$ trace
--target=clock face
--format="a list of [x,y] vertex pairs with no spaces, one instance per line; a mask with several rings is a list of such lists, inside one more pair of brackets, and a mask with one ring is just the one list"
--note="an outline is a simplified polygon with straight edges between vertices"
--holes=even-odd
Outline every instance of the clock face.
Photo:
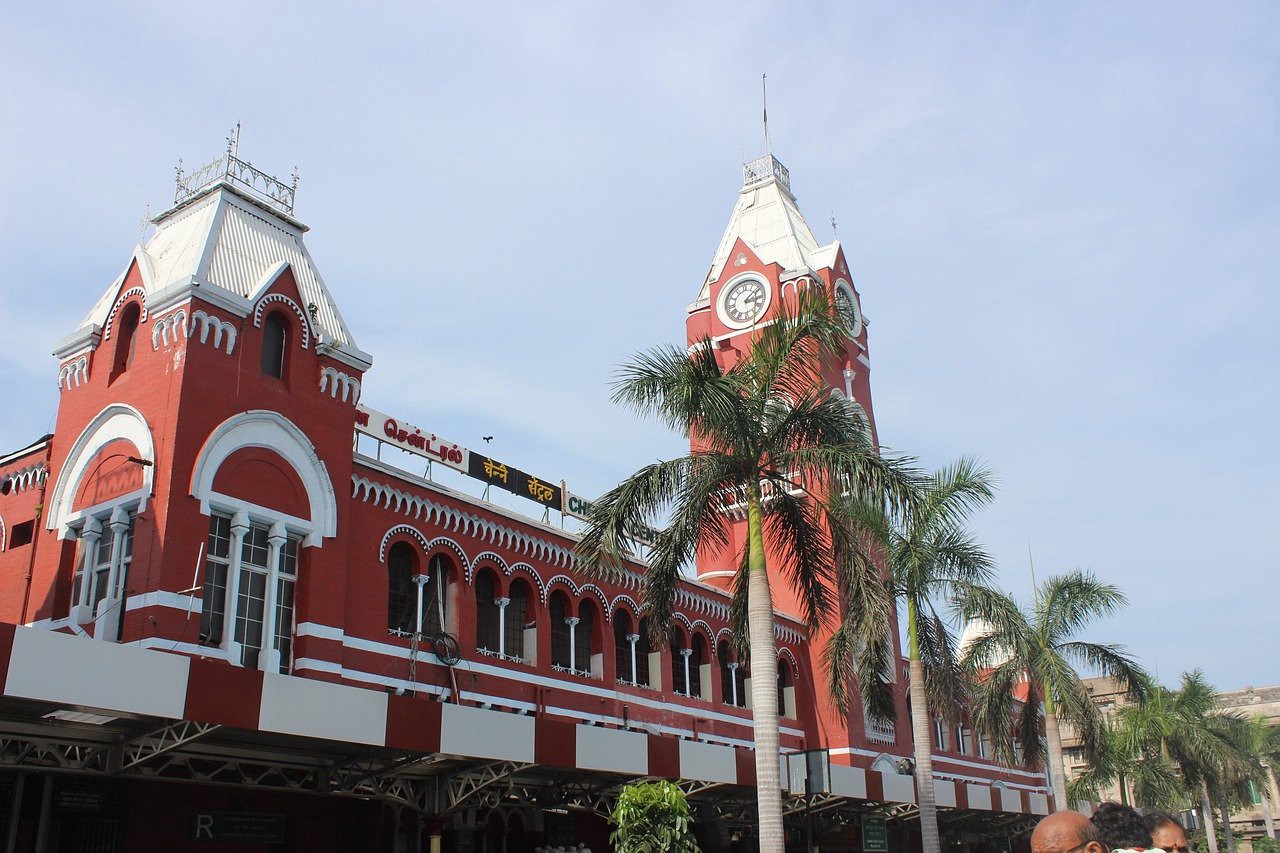
[[722,298],[723,314],[735,324],[748,324],[758,318],[767,303],[767,293],[764,283],[758,279],[748,278],[732,284],[726,291]]
[[841,281],[837,283],[835,291],[835,305],[837,313],[850,337],[856,337],[861,331],[861,315],[851,291],[845,282]]

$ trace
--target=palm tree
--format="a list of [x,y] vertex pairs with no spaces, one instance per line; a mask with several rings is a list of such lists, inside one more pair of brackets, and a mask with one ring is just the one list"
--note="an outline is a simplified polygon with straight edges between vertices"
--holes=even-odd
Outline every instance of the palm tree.
[[[1091,620],[1114,613],[1127,603],[1119,588],[1102,582],[1091,574],[1079,570],[1048,579],[1035,590],[1031,609],[1027,613],[1012,598],[994,590],[978,589],[968,598],[966,616],[983,620],[987,628],[967,649],[963,665],[981,681],[974,717],[975,728],[990,738],[1000,759],[1038,770],[1047,762],[1057,810],[1068,807],[1059,719],[1067,720],[1079,733],[1088,754],[1095,754],[1106,733],[1103,718],[1076,670],[1077,665],[1104,673],[1137,697],[1145,695],[1146,675],[1122,647],[1073,639]],[[1017,757],[1010,736],[1009,721],[1013,718],[1015,688],[1024,681],[1028,692],[1017,714],[1016,731],[1022,754]],[[1042,702],[1047,756],[1040,735],[1039,716]]]
[[[761,852],[782,853],[784,842],[780,789],[776,659],[770,567],[797,591],[807,623],[816,630],[840,605],[832,590],[849,571],[866,570],[870,559],[833,519],[834,491],[844,490],[897,507],[911,503],[918,480],[907,461],[882,458],[859,414],[843,400],[833,397],[820,369],[839,350],[844,332],[827,297],[817,288],[800,293],[793,305],[785,305],[775,321],[757,331],[742,360],[723,368],[709,339],[689,348],[663,347],[638,356],[618,373],[613,400],[657,419],[689,438],[695,449],[683,456],[643,467],[597,501],[577,550],[584,570],[607,574],[618,570],[629,549],[628,531],[670,520],[651,545],[644,597],[655,639],[663,640],[670,620],[677,581],[700,547],[727,547],[732,519],[744,515],[749,533],[739,563],[734,606],[749,645]],[[777,565],[766,565],[766,545]]]
[[992,580],[990,559],[963,528],[970,513],[992,500],[992,475],[971,460],[963,459],[935,473],[926,484],[918,504],[895,516],[884,513],[883,507],[854,499],[844,504],[846,523],[878,552],[887,575],[883,581],[864,573],[850,573],[851,588],[841,590],[852,603],[824,653],[834,691],[839,697],[841,686],[856,680],[871,713],[882,718],[894,715],[892,699],[882,674],[891,669],[892,641],[885,633],[899,602],[906,613],[909,668],[909,692],[922,842],[925,853],[936,853],[940,848],[931,758],[932,742],[929,715],[955,722],[968,700],[968,685],[960,670],[952,635],[937,608],[939,601],[953,605],[964,600],[971,590]]

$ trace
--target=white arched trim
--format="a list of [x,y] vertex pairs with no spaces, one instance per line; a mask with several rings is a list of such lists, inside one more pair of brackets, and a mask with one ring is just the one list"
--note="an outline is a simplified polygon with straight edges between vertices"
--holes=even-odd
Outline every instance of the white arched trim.
[[797,661],[792,651],[786,647],[780,647],[778,654],[778,658],[780,662],[784,660],[788,662],[794,681],[798,681],[800,673]]
[[403,534],[417,541],[421,545],[424,561],[430,546],[428,540],[420,531],[410,525],[398,524],[391,527],[382,538],[379,549],[379,562],[386,562],[388,547],[392,538],[398,534]]
[[192,478],[191,495],[201,500],[201,512],[209,514],[214,479],[222,463],[238,449],[257,447],[273,451],[289,463],[304,485],[309,503],[311,531],[303,543],[308,546],[319,546],[321,538],[331,538],[337,534],[337,514],[336,495],[325,465],[318,457],[312,444],[296,425],[275,411],[251,410],[229,418],[213,430],[199,453]]
[[0,518],[0,553],[3,553],[6,548],[7,540],[7,530],[2,516]]
[[261,327],[262,323],[264,310],[272,303],[278,302],[291,309],[298,318],[300,325],[300,344],[303,349],[308,349],[312,331],[310,322],[305,312],[296,302],[284,294],[276,293],[269,293],[258,299],[253,312],[254,327]]
[[[125,440],[133,444],[142,460],[155,462],[155,452],[152,434],[142,414],[132,406],[117,403],[108,406],[92,419],[74,443],[61,469],[49,504],[53,510],[47,514],[46,530],[58,530],[59,538],[65,538],[70,532],[68,525],[72,514],[74,500],[85,472],[99,450],[112,441]],[[143,487],[137,511],[143,511],[153,488],[155,465],[142,466]]]
[[872,761],[871,770],[890,773],[897,775],[899,772],[897,760],[893,757],[886,753],[881,753]]

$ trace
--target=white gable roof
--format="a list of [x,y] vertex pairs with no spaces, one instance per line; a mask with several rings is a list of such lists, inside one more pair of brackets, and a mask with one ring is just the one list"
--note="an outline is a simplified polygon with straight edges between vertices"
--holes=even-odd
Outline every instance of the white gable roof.
[[[134,252],[148,297],[175,284],[195,283],[202,288],[215,287],[252,303],[274,279],[284,262],[290,266],[315,332],[323,342],[354,349],[354,340],[303,241],[304,226],[265,207],[221,182],[156,219],[157,231]],[[104,325],[118,295],[123,273],[86,317],[83,325]]]
[[700,300],[708,298],[711,284],[720,278],[736,240],[740,238],[766,263],[777,263],[788,271],[818,270],[832,265],[838,243],[820,246],[799,210],[789,184],[789,174],[783,165],[770,154],[744,165],[744,184],[699,295]]

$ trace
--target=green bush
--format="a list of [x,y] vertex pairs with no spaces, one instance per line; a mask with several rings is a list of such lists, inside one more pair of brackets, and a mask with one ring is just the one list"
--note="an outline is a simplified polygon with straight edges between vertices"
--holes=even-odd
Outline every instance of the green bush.
[[1265,836],[1254,839],[1252,842],[1254,853],[1280,853],[1280,841]]
[[677,785],[666,781],[631,784],[625,787],[610,818],[611,823],[617,827],[609,837],[617,853],[700,853],[700,849],[690,829],[691,817],[685,795]]

